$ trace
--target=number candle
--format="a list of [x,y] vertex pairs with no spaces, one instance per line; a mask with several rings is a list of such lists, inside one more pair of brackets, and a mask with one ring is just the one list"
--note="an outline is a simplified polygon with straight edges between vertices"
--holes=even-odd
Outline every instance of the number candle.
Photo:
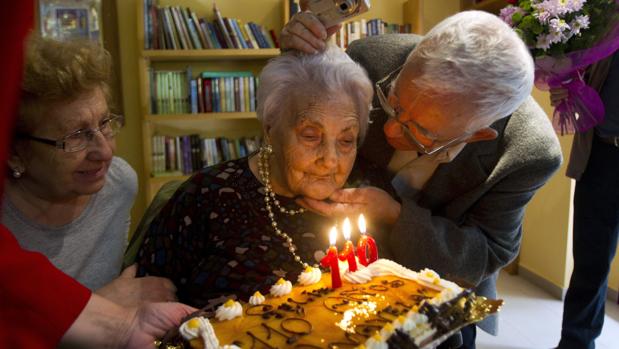
[[348,262],[349,271],[353,272],[357,271],[357,265],[355,255],[355,251],[354,244],[350,241],[351,231],[351,224],[348,216],[344,221],[342,226],[344,238],[346,240],[344,249],[341,253],[339,258],[343,261],[347,260]]
[[337,229],[334,225],[329,234],[330,246],[325,257],[320,262],[323,267],[330,267],[331,271],[332,287],[333,289],[341,287],[342,285],[339,269],[338,260],[338,253],[336,245],[335,247],[337,233]]
[[[363,214],[361,214],[358,220],[358,224],[361,236],[358,242],[357,249],[357,254],[359,261],[362,265],[366,266],[372,263],[378,259],[378,253],[376,244],[374,239],[366,234],[366,223]],[[369,247],[369,258],[367,255],[367,250]]]

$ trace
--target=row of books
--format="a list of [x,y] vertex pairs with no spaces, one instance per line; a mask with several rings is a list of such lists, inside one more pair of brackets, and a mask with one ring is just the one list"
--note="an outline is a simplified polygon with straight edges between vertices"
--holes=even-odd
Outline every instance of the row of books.
[[169,136],[157,135],[152,137],[152,176],[173,175],[185,175],[190,174],[204,167],[235,159],[246,156],[257,150],[261,141],[259,137],[251,137],[234,139],[222,138],[203,138],[196,134],[191,135],[173,136]]
[[368,20],[362,19],[362,20],[344,23],[338,32],[334,35],[332,37],[333,42],[338,46],[342,48],[346,48],[353,41],[369,36],[373,36],[386,34],[403,33],[412,33],[412,26],[408,24],[403,25],[384,22],[382,19],[374,19]]
[[172,114],[226,112],[254,112],[256,108],[256,96],[259,79],[250,72],[215,72],[207,71],[199,73],[197,77],[192,76],[191,70],[189,66],[186,71],[150,70],[151,110],[152,114]]
[[144,0],[144,8],[145,49],[223,49],[227,48],[250,49],[279,48],[276,33],[272,30],[267,31],[264,27],[252,22],[246,23],[236,19],[223,17],[214,4],[213,10],[215,19],[211,22],[203,18],[199,18],[193,10],[177,6],[170,6],[160,7],[157,0]]

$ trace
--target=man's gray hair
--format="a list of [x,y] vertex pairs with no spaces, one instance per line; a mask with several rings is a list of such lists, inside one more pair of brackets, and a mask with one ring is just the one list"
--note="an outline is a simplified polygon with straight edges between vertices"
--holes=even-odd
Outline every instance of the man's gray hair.
[[272,127],[283,121],[294,124],[299,116],[300,110],[296,110],[299,102],[310,101],[319,103],[330,99],[348,95],[354,104],[360,125],[360,131],[359,136],[361,141],[367,130],[369,111],[373,93],[372,85],[364,69],[339,48],[330,44],[324,52],[309,55],[295,52],[274,58],[262,70],[257,98],[257,115],[262,124]]
[[407,67],[413,67],[412,82],[415,88],[455,104],[452,106],[471,104],[474,110],[462,110],[462,113],[474,113],[468,116],[491,122],[509,115],[517,109],[531,93],[534,79],[534,65],[533,60],[526,46],[516,32],[496,16],[480,11],[465,11],[449,17],[438,24],[426,34],[424,38],[407,58]]

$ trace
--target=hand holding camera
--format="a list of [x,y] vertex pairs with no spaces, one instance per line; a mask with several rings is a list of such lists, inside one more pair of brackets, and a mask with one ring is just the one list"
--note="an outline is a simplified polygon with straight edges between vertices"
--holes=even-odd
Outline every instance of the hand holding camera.
[[285,26],[281,32],[280,43],[282,50],[296,50],[311,54],[324,50],[326,46],[325,41],[332,35],[340,29],[340,23],[369,10],[370,6],[369,0],[301,0],[300,5],[302,12],[295,14]]

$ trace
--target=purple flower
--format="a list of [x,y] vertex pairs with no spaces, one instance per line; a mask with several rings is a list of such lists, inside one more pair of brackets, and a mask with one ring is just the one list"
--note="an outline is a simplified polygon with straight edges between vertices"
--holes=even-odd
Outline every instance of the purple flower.
[[540,34],[537,39],[537,44],[536,42],[535,48],[544,50],[544,51],[551,47],[551,43],[552,44],[548,35],[544,34]]
[[548,24],[548,22],[551,16],[549,12],[545,11],[539,11],[541,12],[536,12],[534,13],[534,17],[536,17],[540,23],[541,24]]
[[586,0],[568,0],[568,5],[567,5],[571,10],[571,12],[577,12],[581,10],[582,10],[584,3],[586,3]]
[[561,33],[567,30],[568,31],[570,30],[570,26],[565,22],[565,20],[557,18],[554,18],[549,21],[549,30],[552,34],[553,32],[557,33]]
[[580,35],[581,30],[587,29],[588,28],[590,23],[589,18],[589,16],[585,15],[579,15],[575,17],[575,19],[570,22],[571,31],[571,35]]
[[562,17],[567,14],[579,11],[581,10],[586,0],[546,0],[530,4],[534,10],[539,13],[547,12],[549,14],[543,16],[556,17]]
[[500,10],[500,12],[499,17],[510,26],[513,27],[514,25],[512,18],[515,13],[525,14],[524,10],[522,8],[515,6],[508,6]]

